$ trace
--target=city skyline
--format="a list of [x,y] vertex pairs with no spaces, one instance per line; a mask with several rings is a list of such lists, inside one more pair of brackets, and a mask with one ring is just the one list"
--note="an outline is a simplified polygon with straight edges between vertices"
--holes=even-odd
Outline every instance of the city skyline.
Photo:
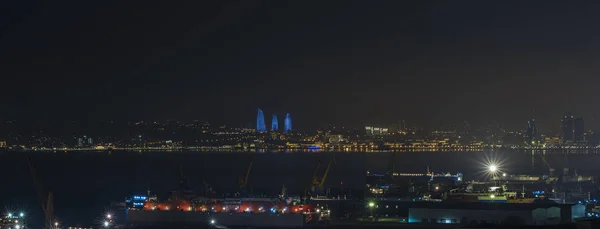
[[[540,122],[535,118],[517,123],[504,123],[492,120],[476,124],[465,121],[454,123],[447,122],[442,125],[427,125],[421,126],[408,120],[408,125],[406,120],[397,120],[393,123],[379,122],[346,124],[334,123],[325,124],[314,127],[311,125],[299,129],[304,132],[311,132],[317,129],[333,127],[343,127],[353,129],[362,129],[366,126],[374,125],[394,129],[398,129],[398,124],[404,128],[430,130],[442,130],[470,128],[476,129],[480,127],[495,125],[507,131],[522,131],[526,134],[556,134],[563,137],[566,129],[570,129],[574,138],[574,126],[577,122],[578,130],[577,138],[581,139],[582,133],[589,131],[597,131],[599,130],[584,124],[584,117],[578,116],[571,120],[573,126],[565,128],[564,123],[564,119],[568,116],[574,117],[570,112],[566,112],[567,115],[559,119],[541,122],[544,125],[535,124]],[[43,128],[54,127],[58,124],[63,123],[77,123],[94,126],[94,123],[121,123],[150,122],[180,122],[184,123],[201,122],[210,123],[217,126],[227,126],[239,128],[247,128],[256,129],[264,123],[264,133],[267,130],[273,130],[276,125],[278,131],[280,129],[276,113],[272,115],[271,120],[268,126],[262,109],[258,109],[258,113],[255,119],[255,123],[250,125],[246,122],[234,123],[230,124],[210,122],[203,120],[194,119],[190,120],[164,119],[160,119],[154,120],[150,119],[112,120],[108,119],[92,120],[57,120],[40,122],[39,120],[25,120],[21,119],[5,120],[1,122],[17,124],[27,128],[34,128],[38,126]],[[291,130],[291,117],[290,113],[286,113],[281,131]],[[536,133],[530,133],[531,130]]]
[[431,228],[594,227],[600,220],[600,107],[593,102],[598,100],[600,37],[600,2],[441,0],[392,0],[296,1],[286,0],[166,1],[78,0],[44,1],[19,0],[0,3],[0,99],[0,171],[4,175],[0,204],[5,209],[0,221],[0,229],[239,228]]
[[[342,125],[362,125],[368,123],[394,123],[398,120],[410,120],[411,125],[431,127],[460,122],[485,123],[494,120],[515,127],[523,125],[524,120],[535,118],[539,126],[551,125],[555,131],[560,131],[560,124],[554,124],[567,110],[585,118],[590,129],[600,129],[600,108],[590,106],[596,97],[594,85],[598,84],[595,55],[600,45],[593,30],[598,5],[575,4],[566,12],[562,4],[526,2],[517,5],[467,1],[431,4],[423,2],[392,1],[384,3],[358,1],[328,2],[315,7],[309,2],[250,3],[245,1],[226,3],[147,4],[137,12],[135,3],[117,2],[123,11],[112,8],[96,9],[93,4],[67,0],[70,4],[47,6],[48,15],[34,9],[26,1],[12,2],[11,13],[1,15],[7,20],[0,20],[6,30],[0,41],[0,74],[8,77],[4,83],[9,86],[0,92],[4,100],[0,119],[55,120],[197,119],[230,125],[250,122],[254,107],[293,113],[298,127],[312,129],[329,124]],[[32,12],[25,19],[19,12]]]

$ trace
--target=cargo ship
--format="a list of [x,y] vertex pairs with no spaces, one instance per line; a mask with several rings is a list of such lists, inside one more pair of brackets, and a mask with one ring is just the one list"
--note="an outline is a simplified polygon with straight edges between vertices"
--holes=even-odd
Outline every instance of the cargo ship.
[[283,193],[274,197],[249,197],[215,198],[197,195],[187,187],[185,180],[181,180],[180,189],[172,192],[169,198],[163,201],[151,195],[134,195],[126,199],[126,225],[139,227],[158,226],[170,227],[179,226],[194,226],[198,227],[207,226],[236,227],[285,228],[298,228],[308,224],[314,224],[321,223],[329,219],[330,210],[316,203],[308,203],[298,197],[288,197]]

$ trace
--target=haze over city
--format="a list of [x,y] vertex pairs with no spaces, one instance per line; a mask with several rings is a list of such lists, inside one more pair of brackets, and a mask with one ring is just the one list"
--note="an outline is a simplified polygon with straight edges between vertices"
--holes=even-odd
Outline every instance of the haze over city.
[[584,118],[591,129],[599,128],[597,120],[598,108],[591,103],[597,96],[593,87],[598,83],[595,52],[599,49],[596,27],[598,5],[584,3],[565,6],[561,3],[527,1],[510,3],[471,1],[447,2],[425,1],[367,1],[320,2],[316,8],[314,2],[252,1],[187,2],[183,3],[112,1],[92,2],[71,1],[49,4],[25,1],[3,2],[0,71],[4,79],[2,120],[20,119],[37,121],[70,120],[136,120],[147,119],[204,120],[219,124],[238,125],[252,122],[256,107],[271,113],[293,112],[299,127],[313,129],[331,124],[358,127],[371,123],[390,124],[405,119],[418,126],[435,128],[440,125],[462,123],[485,124],[495,120],[513,128],[522,127],[527,120],[533,118],[555,129],[559,127],[560,118],[569,111]]
[[150,229],[306,228],[310,229],[487,228],[600,228],[600,107],[594,104],[598,101],[600,37],[600,3],[592,1],[368,0],[319,1],[251,0],[189,1],[89,1],[74,0],[52,1],[21,0],[0,2],[0,170],[0,229]]

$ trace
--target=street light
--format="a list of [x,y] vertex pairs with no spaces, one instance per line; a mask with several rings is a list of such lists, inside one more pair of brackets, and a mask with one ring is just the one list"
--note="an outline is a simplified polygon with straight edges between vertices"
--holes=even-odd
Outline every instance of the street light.
[[106,217],[106,218],[111,219],[112,217],[112,215],[111,214],[107,214]]
[[373,210],[374,206],[375,208],[375,203],[373,202],[369,202],[368,205],[370,210],[371,216],[372,217],[374,217]]
[[213,219],[211,219],[210,222],[210,224],[214,224],[217,222]]
[[22,211],[20,214],[20,217],[24,217],[24,213]]
[[104,221],[104,226],[107,227],[109,226],[109,222],[108,221]]
[[488,168],[490,172],[495,173],[498,169],[498,167],[497,166],[492,164],[492,166],[491,164]]

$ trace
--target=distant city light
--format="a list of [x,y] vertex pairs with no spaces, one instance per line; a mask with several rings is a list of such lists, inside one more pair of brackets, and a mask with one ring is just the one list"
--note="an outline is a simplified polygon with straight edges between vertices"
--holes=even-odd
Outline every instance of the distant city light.
[[20,215],[20,217],[24,217],[24,213],[21,212]]
[[375,206],[375,203],[373,202],[371,202],[367,205],[372,208],[373,207]]

